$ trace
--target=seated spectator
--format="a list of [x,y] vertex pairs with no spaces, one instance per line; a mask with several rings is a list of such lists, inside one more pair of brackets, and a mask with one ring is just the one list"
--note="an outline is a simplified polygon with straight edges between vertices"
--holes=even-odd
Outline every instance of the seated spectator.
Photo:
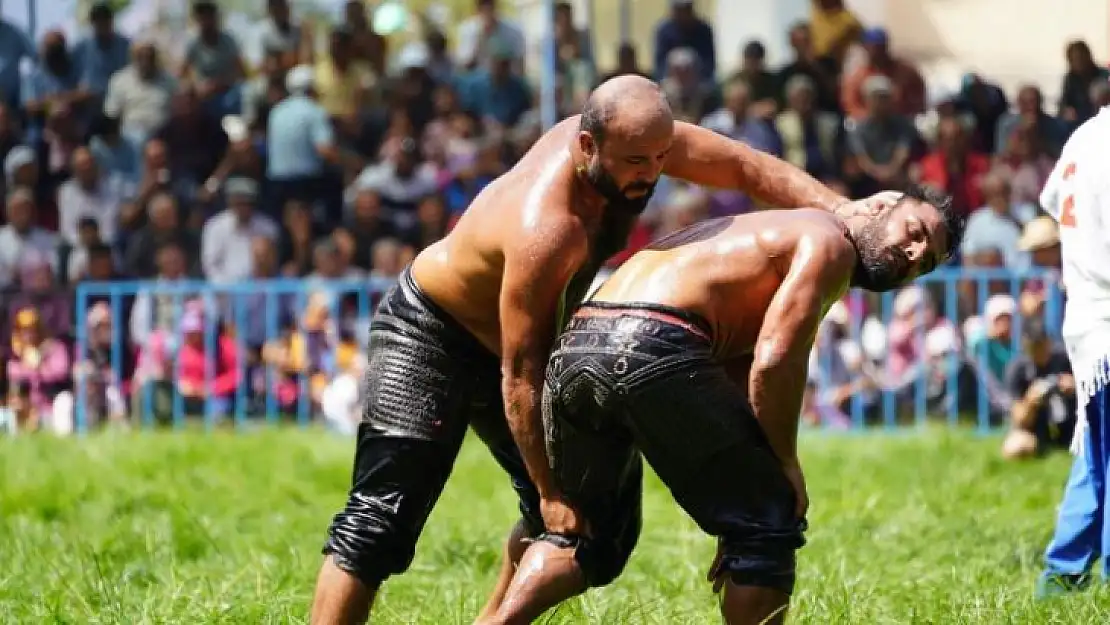
[[476,0],[476,14],[463,20],[458,27],[455,40],[455,57],[458,67],[467,70],[473,70],[487,64],[495,54],[494,48],[500,46],[502,52],[515,62],[523,60],[525,53],[525,38],[522,29],[512,22],[503,18],[498,9],[497,0]]
[[[677,49],[687,49],[694,54],[697,70],[702,81],[712,82],[717,72],[717,61],[715,51],[713,31],[709,23],[698,16],[692,0],[676,0],[671,3],[671,14],[660,21],[655,33],[655,57],[654,70],[658,81],[666,74],[671,54]],[[701,111],[693,119],[699,119],[706,111]]]
[[838,67],[819,56],[813,43],[812,32],[808,23],[800,22],[791,27],[789,34],[790,45],[794,52],[794,60],[782,68],[777,77],[778,84],[776,96],[781,105],[786,105],[789,98],[788,85],[795,76],[803,76],[809,80],[814,92],[814,106],[821,111],[835,114],[839,112],[839,101],[837,96],[839,89],[837,79]]
[[158,50],[152,41],[140,41],[134,45],[131,55],[132,63],[113,75],[108,84],[103,111],[106,116],[120,121],[120,133],[137,147],[141,145],[167,122],[169,116],[170,104],[177,84],[171,75],[162,68]]
[[627,42],[619,44],[616,56],[617,61],[616,68],[611,72],[601,77],[598,82],[604,82],[617,76],[629,74],[651,79],[652,78],[639,64],[636,46],[633,43]]
[[89,268],[89,255],[90,249],[105,245],[100,234],[98,221],[91,217],[82,217],[78,223],[78,244],[70,249],[67,257],[65,279],[70,283],[76,283],[82,280],[87,276]]
[[35,226],[35,206],[33,192],[25,187],[15,187],[8,193],[5,215],[7,224],[0,227],[0,290],[14,286],[19,274],[21,261],[26,256],[40,256],[47,259],[51,267],[57,267],[59,238],[53,233]]
[[72,57],[78,73],[80,98],[88,103],[90,113],[97,114],[102,110],[105,96],[111,77],[126,66],[129,60],[131,43],[127,38],[117,33],[114,28],[114,11],[107,2],[98,2],[91,7],[88,17],[93,32],[74,46]]
[[354,280],[364,277],[364,273],[360,270],[344,263],[344,258],[336,241],[330,236],[317,241],[313,248],[313,261],[314,271],[306,277],[306,285],[311,285],[312,282],[321,282],[325,283],[338,280]]
[[837,70],[842,66],[849,50],[860,38],[863,28],[859,19],[848,9],[844,6],[844,0],[814,0],[811,4],[810,16],[814,51],[815,55]]
[[1057,158],[1067,137],[1067,129],[1064,124],[1044,111],[1043,96],[1039,88],[1032,85],[1025,85],[1018,91],[1015,110],[1004,115],[999,119],[996,131],[995,149],[997,153],[1005,154],[1011,140],[1019,129],[1029,129],[1036,138],[1036,144],[1041,145],[1050,158]]
[[399,152],[396,157],[368,167],[360,174],[348,191],[348,199],[360,190],[373,190],[379,195],[389,217],[399,229],[403,230],[412,227],[416,222],[415,214],[416,204],[422,198],[437,191],[437,173],[430,163],[422,162],[416,142],[410,138],[402,141]]
[[344,436],[352,436],[357,430],[358,424],[362,421],[364,388],[362,381],[368,363],[366,357],[353,349],[344,359],[337,356],[336,362],[337,374],[328,382],[321,395],[321,410],[326,426]]
[[140,290],[135,299],[130,316],[128,337],[133,345],[141,346],[147,343],[156,332],[171,336],[179,320],[181,307],[178,296],[159,288],[172,285],[188,278],[186,256],[181,246],[176,241],[166,240],[155,250],[156,275],[145,276],[152,280],[152,288]]
[[20,92],[21,82],[21,68],[33,61],[36,55],[34,44],[22,28],[5,19],[0,19],[0,103],[7,107],[18,107],[22,101]]
[[153,196],[147,204],[147,223],[129,238],[124,255],[123,265],[135,277],[144,279],[153,277],[158,270],[157,257],[162,246],[171,244],[177,247],[178,252],[182,254],[186,273],[194,273],[197,268],[200,254],[200,240],[194,233],[182,228],[179,207],[173,196],[167,193],[158,193]]
[[960,110],[969,113],[975,120],[973,145],[989,154],[997,154],[996,137],[996,129],[1000,118],[1008,112],[1009,104],[1005,93],[998,85],[988,82],[979,75],[972,73],[964,76],[959,95],[958,106]]
[[[992,166],[987,156],[972,149],[966,128],[954,117],[945,117],[938,121],[936,149],[925,156],[918,166],[917,178],[921,184],[927,185],[943,192],[951,197],[953,208],[966,216],[983,204],[983,195],[980,190],[984,177]],[[1002,200],[1008,202],[1008,197]]]
[[691,48],[679,48],[670,52],[667,57],[666,72],[660,81],[660,85],[670,104],[676,120],[695,124],[714,109],[716,105],[713,84],[705,81],[700,73],[697,54]]
[[514,57],[511,49],[501,42],[493,42],[490,59],[487,65],[467,75],[462,76],[456,86],[464,108],[473,112],[485,121],[490,120],[504,128],[510,128],[518,123],[531,106],[532,98],[532,91],[523,77],[514,72],[513,67]]
[[421,200],[417,208],[417,224],[408,238],[410,243],[418,249],[423,249],[440,240],[447,234],[450,221],[443,199],[438,195],[429,195]]
[[924,347],[931,334],[952,330],[952,322],[941,315],[934,300],[926,290],[918,285],[902,288],[894,298],[893,315],[887,327],[886,358],[883,364],[881,386],[901,394],[911,391],[925,373],[920,365],[926,361]]
[[43,319],[34,308],[22,308],[13,317],[10,354],[6,363],[7,377],[9,385],[8,407],[14,414],[18,430],[36,431],[41,428],[56,432],[64,431],[64,424],[55,419],[54,402],[61,392],[69,388],[71,374],[69,353],[65,344],[49,335]]
[[183,86],[173,97],[168,120],[153,136],[164,145],[170,184],[174,185],[175,193],[182,202],[192,202],[199,188],[215,171],[221,162],[229,144],[229,140],[217,117],[213,117],[202,108],[197,92],[190,86]]
[[257,184],[249,180],[233,178],[225,185],[225,195],[228,208],[211,218],[205,225],[201,240],[201,262],[205,276],[214,283],[225,284],[248,278],[252,270],[251,239],[260,236],[277,240],[279,228],[269,217],[255,213],[255,206],[258,196]]
[[[278,329],[287,326],[293,318],[298,307],[297,296],[292,293],[277,293],[265,290],[260,290],[247,293],[238,293],[233,296],[224,315],[234,324],[237,334],[251,353],[258,351],[267,339],[275,334]],[[251,280],[256,281],[272,280],[280,277],[277,248],[273,240],[265,237],[257,237],[251,242],[252,264]]]
[[443,197],[450,215],[453,219],[457,220],[483,189],[505,171],[499,157],[499,144],[492,140],[486,140],[470,155],[457,155],[449,163],[448,167],[452,175],[443,190]]
[[[926,410],[931,414],[940,414],[947,415],[974,412],[978,410],[979,381],[976,377],[974,369],[963,353],[959,334],[953,326],[948,325],[937,331],[929,333],[925,340],[924,347],[925,359],[923,363],[926,405]],[[949,383],[955,377],[955,388]]]
[[968,345],[970,357],[980,379],[987,386],[988,394],[992,399],[991,403],[993,407],[1007,406],[1010,399],[1005,388],[1006,372],[1014,356],[1014,317],[1017,311],[1017,304],[1009,294],[998,294],[990,297],[986,302],[983,309],[983,330],[980,336],[972,337]]
[[180,71],[180,78],[190,80],[196,88],[198,98],[210,115],[220,120],[224,115],[240,112],[241,106],[240,82],[247,74],[236,40],[227,32],[221,28],[218,5],[212,0],[199,0],[193,4],[192,16],[197,26],[197,32],[186,45],[184,62]]
[[303,375],[308,378],[309,395],[306,399],[317,409],[329,379],[335,371],[335,358],[339,343],[337,332],[331,311],[331,297],[317,292],[310,297],[301,320],[300,328],[266,344],[262,352],[263,363],[275,370],[274,388],[269,391],[277,395],[279,404],[284,411],[294,409],[300,398],[299,378]]
[[818,338],[812,351],[809,370],[814,384],[814,393],[811,399],[811,425],[827,424],[842,425],[849,423],[854,410],[852,401],[858,401],[863,412],[863,418],[866,423],[877,422],[879,403],[879,383],[872,374],[866,358],[859,343],[851,338],[849,331],[850,316],[846,306],[840,301],[832,306],[818,330]]
[[438,84],[449,84],[456,72],[454,60],[449,56],[447,40],[443,33],[437,28],[425,28],[424,44],[428,53],[427,71],[430,77]]
[[39,52],[39,61],[23,78],[20,90],[23,111],[29,120],[28,129],[28,139],[30,143],[35,143],[43,137],[44,122],[49,116],[52,110],[63,106],[70,107],[79,103],[79,71],[67,48],[65,36],[60,30],[51,30],[43,35]]
[[1096,114],[1098,109],[1094,107],[1090,97],[1091,89],[1096,83],[1105,85],[1110,76],[1110,70],[1098,66],[1095,62],[1089,45],[1084,40],[1077,40],[1069,43],[1066,50],[1066,57],[1068,70],[1063,79],[1059,105],[1059,118],[1073,128],[1079,125]]
[[82,218],[87,217],[97,222],[102,239],[109,244],[115,242],[123,203],[133,197],[135,191],[126,181],[117,176],[108,176],[100,170],[90,150],[81,147],[73,153],[73,178],[62,185],[58,190],[59,231],[63,241],[74,247],[79,247],[78,224]]
[[14,295],[4,297],[0,302],[5,303],[11,319],[20,310],[26,308],[34,309],[45,327],[50,329],[54,336],[59,337],[71,338],[74,325],[74,306],[72,298],[64,291],[59,288],[56,276],[56,252],[48,256],[39,251],[25,248],[19,262],[18,281],[18,289]]
[[396,279],[407,264],[404,255],[404,246],[401,241],[393,238],[385,238],[376,242],[372,249],[372,270],[369,278],[378,279]]
[[865,30],[861,39],[867,54],[867,62],[844,78],[841,94],[841,104],[846,115],[857,120],[867,117],[869,113],[867,83],[876,77],[884,77],[889,81],[892,110],[899,115],[911,118],[925,111],[926,87],[920,73],[908,63],[890,54],[887,32],[879,27]]
[[[288,95],[286,88],[287,67],[285,62],[290,50],[272,43],[265,47],[261,67],[257,74],[244,85],[243,91],[241,117],[254,138],[265,137],[271,110]],[[281,3],[285,0],[276,0]]]
[[818,109],[814,82],[805,74],[797,73],[785,83],[786,107],[776,118],[775,127],[783,144],[783,158],[818,179],[824,180],[837,174],[838,144],[841,127],[840,120],[836,114]]
[[93,123],[93,136],[89,143],[89,148],[99,168],[109,177],[118,178],[130,185],[137,185],[141,180],[142,164],[139,150],[134,143],[125,139],[120,133],[120,123],[118,119],[100,116]]
[[1021,236],[1022,218],[1029,219],[1034,209],[1011,205],[1011,193],[1008,181],[1001,173],[993,172],[981,178],[981,194],[985,200],[985,205],[972,213],[968,220],[960,252],[966,256],[973,256],[984,250],[993,249],[1001,251],[1006,266],[1013,269],[1020,269],[1028,266],[1028,258],[1020,251],[1018,243]]
[[[744,81],[729,83],[725,91],[724,107],[717,110],[703,119],[701,125],[733,139],[740,141],[757,150],[777,156],[782,155],[782,141],[772,123],[752,114],[753,107],[750,96],[750,89]],[[755,204],[746,194],[736,191],[717,190],[712,193],[712,205],[711,214],[715,216],[738,214],[751,211]]]
[[288,0],[266,0],[267,14],[259,26],[259,39],[264,49],[269,50],[283,50],[282,55],[279,59],[282,66],[291,67],[302,62],[308,62],[312,54],[310,33],[306,34],[303,26],[292,19],[291,10]]
[[1012,195],[1011,202],[1015,205],[1039,205],[1039,196],[1054,166],[1054,161],[1047,153],[1034,127],[1030,124],[1024,124],[1014,129],[998,160],[997,167],[1009,177]]
[[121,381],[130,379],[134,366],[133,352],[123,344],[118,355],[119,371],[113,370],[113,322],[111,310],[108,304],[98,303],[90,309],[85,320],[88,328],[88,335],[84,361],[76,363],[73,373],[73,392],[63,391],[54,402],[54,417],[56,432],[60,434],[70,434],[74,430],[76,418],[76,402],[79,392],[83,390],[86,426],[91,429],[99,425],[126,425],[127,407],[124,399],[127,395],[127,389]]
[[743,82],[748,86],[750,99],[753,109],[750,113],[755,117],[766,120],[772,120],[778,111],[778,103],[781,99],[779,92],[782,86],[775,75],[768,71],[766,67],[766,50],[763,44],[757,40],[751,40],[743,46],[740,69],[733,74],[729,82]]
[[372,189],[364,189],[357,192],[350,215],[342,228],[354,239],[355,255],[353,259],[353,265],[367,271],[371,269],[372,263],[371,250],[377,241],[386,238],[396,238],[399,234],[392,221],[383,217],[380,196]]
[[868,111],[859,122],[851,125],[847,137],[848,160],[845,164],[844,172],[853,186],[853,195],[858,197],[871,194],[885,188],[896,188],[904,181],[916,136],[916,131],[910,121],[895,110],[892,93],[893,85],[885,76],[878,75],[867,78],[862,87]]
[[333,120],[339,133],[348,137],[358,137],[361,125],[360,108],[373,104],[372,92],[379,80],[373,69],[366,61],[356,58],[353,36],[349,29],[337,26],[331,31],[328,53],[319,58],[314,69],[315,89],[320,103]]
[[1077,407],[1076,386],[1070,362],[1064,350],[1053,342],[1040,323],[1032,323],[1027,326],[1023,341],[1023,350],[1010,365],[1005,384],[1014,400],[1010,409],[1010,430],[1003,444],[1002,453],[1006,459],[1022,459],[1045,453],[1052,449],[1067,449],[1071,443],[1076,422]]
[[303,277],[311,271],[312,263],[313,243],[321,233],[320,229],[314,225],[308,205],[302,202],[290,201],[285,206],[283,217],[283,228],[280,232],[277,247],[277,253],[282,275],[286,277]]

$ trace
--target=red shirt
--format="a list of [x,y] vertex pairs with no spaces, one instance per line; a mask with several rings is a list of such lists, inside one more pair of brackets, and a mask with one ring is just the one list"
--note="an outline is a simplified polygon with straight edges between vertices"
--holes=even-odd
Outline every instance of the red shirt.
[[962,175],[955,176],[949,171],[944,154],[938,151],[934,151],[925,156],[920,163],[920,182],[937,188],[951,195],[953,199],[953,207],[965,215],[985,204],[980,188],[981,181],[991,168],[990,158],[980,153],[970,151],[966,156]]

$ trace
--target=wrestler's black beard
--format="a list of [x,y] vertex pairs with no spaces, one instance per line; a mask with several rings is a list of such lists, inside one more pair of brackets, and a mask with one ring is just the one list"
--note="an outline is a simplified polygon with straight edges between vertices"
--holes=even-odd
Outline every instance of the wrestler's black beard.
[[910,262],[904,251],[896,247],[885,244],[886,219],[877,219],[869,222],[860,228],[858,232],[848,235],[858,254],[858,260],[852,281],[852,285],[873,292],[884,292],[903,286],[910,271]]
[[[599,162],[588,167],[586,171],[586,179],[607,202],[610,208],[623,212],[642,213],[647,206],[655,190],[656,184],[633,183],[621,190],[615,179]],[[642,195],[632,198],[628,197],[625,193],[638,190],[645,191]]]

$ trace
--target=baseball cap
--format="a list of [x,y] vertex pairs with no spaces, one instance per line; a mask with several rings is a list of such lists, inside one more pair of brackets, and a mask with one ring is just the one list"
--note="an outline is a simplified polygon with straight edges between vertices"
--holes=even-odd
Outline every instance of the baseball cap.
[[886,30],[882,28],[875,27],[864,30],[861,36],[861,41],[865,44],[882,45],[888,43],[888,34]]
[[1016,311],[1016,302],[1012,296],[1005,294],[999,294],[990,297],[985,304],[983,316],[987,322],[991,322],[1003,315],[1013,315]]
[[1058,226],[1053,218],[1046,216],[1039,216],[1028,222],[1024,227],[1018,242],[1018,246],[1021,251],[1030,252],[1051,247],[1060,243],[1059,230]]

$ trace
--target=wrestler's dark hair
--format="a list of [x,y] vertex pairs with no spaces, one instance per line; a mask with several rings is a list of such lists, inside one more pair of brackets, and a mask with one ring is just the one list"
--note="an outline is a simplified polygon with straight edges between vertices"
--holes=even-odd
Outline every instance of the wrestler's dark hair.
[[615,116],[616,108],[612,102],[599,103],[592,97],[587,100],[581,115],[579,130],[590,134],[599,146],[604,141],[607,127]]
[[946,260],[950,259],[960,247],[966,224],[966,217],[954,209],[951,196],[927,186],[910,184],[904,190],[896,205],[907,200],[915,200],[933,206],[940,214],[947,233],[947,249],[943,251],[942,258]]

